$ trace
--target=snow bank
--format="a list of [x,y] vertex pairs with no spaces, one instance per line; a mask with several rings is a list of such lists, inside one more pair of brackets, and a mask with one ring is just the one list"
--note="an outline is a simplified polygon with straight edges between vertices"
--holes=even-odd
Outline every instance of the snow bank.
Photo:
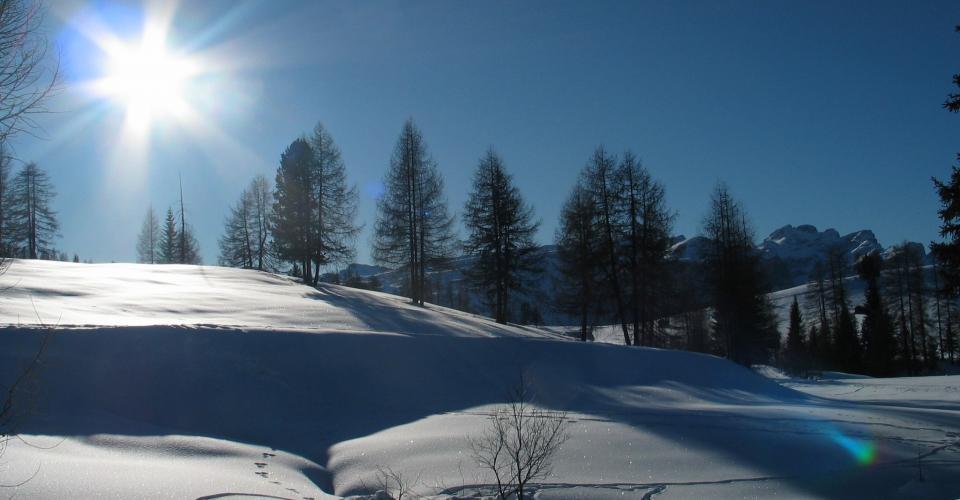
[[[573,342],[536,329],[497,325],[485,319],[439,308],[414,308],[398,297],[332,286],[314,290],[277,276],[250,271],[186,266],[100,265],[17,262],[3,280],[16,286],[0,298],[0,320],[9,326],[0,330],[0,384],[8,382],[34,351],[42,331],[31,327],[34,304],[44,320],[73,326],[57,328],[44,361],[37,409],[20,429],[26,440],[60,445],[48,450],[13,446],[4,459],[16,465],[0,472],[0,481],[10,484],[39,467],[36,477],[11,491],[19,498],[79,496],[177,498],[252,495],[299,499],[374,492],[378,464],[420,479],[415,488],[419,496],[481,491],[490,478],[472,464],[465,439],[482,431],[487,418],[522,375],[541,407],[567,413],[571,438],[558,455],[553,475],[535,487],[542,498],[640,497],[657,492],[666,497],[708,496],[869,497],[911,488],[918,450],[929,457],[923,473],[942,492],[959,492],[955,447],[960,430],[959,408],[918,406],[909,391],[877,392],[869,404],[849,402],[840,394],[801,384],[786,387],[719,358],[692,353]],[[932,383],[928,397],[957,398],[947,380]],[[858,445],[873,452],[866,463]]]

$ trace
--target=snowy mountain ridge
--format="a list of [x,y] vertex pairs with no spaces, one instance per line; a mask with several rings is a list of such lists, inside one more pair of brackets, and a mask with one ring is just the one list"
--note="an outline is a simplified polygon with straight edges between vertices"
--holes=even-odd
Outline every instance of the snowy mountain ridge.
[[[769,259],[776,258],[795,261],[806,261],[825,257],[830,249],[838,247],[852,261],[874,251],[883,252],[884,248],[879,242],[872,230],[864,229],[841,236],[837,229],[830,228],[820,231],[814,226],[807,224],[795,226],[789,224],[773,231],[756,246],[763,257]],[[679,260],[699,260],[703,258],[706,244],[710,241],[702,235],[690,238],[678,236],[670,250]]]

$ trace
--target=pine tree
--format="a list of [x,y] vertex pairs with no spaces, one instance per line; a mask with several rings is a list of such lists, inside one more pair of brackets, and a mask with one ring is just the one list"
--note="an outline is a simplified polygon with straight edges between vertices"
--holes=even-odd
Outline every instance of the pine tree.
[[375,261],[382,264],[402,266],[408,274],[407,291],[412,303],[424,305],[427,294],[426,271],[444,265],[452,254],[455,241],[452,228],[454,220],[448,213],[446,201],[443,192],[443,181],[434,161],[430,157],[421,133],[409,119],[404,125],[394,150],[384,184],[387,192],[378,201],[372,254]]
[[179,263],[197,265],[201,264],[202,260],[199,253],[199,244],[194,234],[193,228],[188,224],[185,225],[181,217],[181,229],[178,233],[179,240],[178,245],[178,255]]
[[957,355],[960,350],[960,339],[958,339],[958,334],[954,314],[954,305],[952,301],[945,302],[945,317],[944,350],[948,360],[952,363],[956,362]]
[[835,247],[828,252],[828,261],[830,284],[832,291],[833,302],[832,307],[834,312],[833,321],[834,340],[833,344],[834,350],[832,357],[836,367],[842,371],[855,373],[860,371],[861,353],[860,341],[857,335],[855,321],[849,306],[846,289],[843,280],[845,274],[846,264],[845,259],[839,248]]
[[620,245],[622,256],[620,264],[626,271],[629,288],[629,308],[633,324],[633,345],[651,345],[654,321],[664,313],[666,297],[669,289],[667,260],[673,216],[668,211],[665,204],[665,190],[663,185],[654,180],[648,170],[628,151],[616,170],[615,177],[618,187],[617,227],[623,241]]
[[273,232],[273,239],[278,258],[296,264],[305,283],[309,283],[312,278],[313,236],[314,232],[311,185],[312,165],[314,160],[312,148],[304,138],[293,140],[282,155],[276,177],[271,225]]
[[152,206],[149,206],[143,222],[137,243],[138,262],[143,263],[154,264],[158,262],[159,258],[158,248],[159,249],[161,234],[159,220]]
[[896,325],[897,334],[900,345],[901,363],[908,374],[918,374],[920,369],[920,355],[915,328],[916,313],[914,311],[914,299],[913,282],[911,278],[911,260],[909,253],[913,251],[911,245],[905,243],[891,247],[890,256],[886,262],[887,271],[883,276],[884,280],[883,289],[887,301],[890,305]]
[[866,373],[875,376],[888,376],[894,374],[896,347],[896,342],[894,335],[893,321],[888,312],[880,287],[880,279],[883,267],[882,257],[877,253],[872,253],[862,257],[857,264],[857,272],[867,285],[862,309],[865,317],[861,325],[861,337],[864,348],[863,359],[863,366]]
[[35,259],[50,252],[52,240],[57,234],[59,227],[55,212],[50,208],[50,203],[56,194],[47,174],[34,163],[29,163],[16,175],[12,183],[12,194],[11,227],[13,239],[20,248],[20,254],[28,258]]
[[747,365],[768,362],[772,352],[779,350],[779,335],[771,305],[765,294],[764,279],[758,256],[753,249],[753,233],[746,221],[746,215],[740,204],[733,199],[725,185],[719,184],[713,193],[710,210],[704,221],[704,234],[711,242],[706,260],[708,283],[712,293],[714,327],[717,337],[724,342],[726,356],[737,363]]
[[254,205],[253,193],[245,189],[241,194],[240,198],[227,216],[225,222],[224,233],[218,241],[220,250],[219,265],[249,269],[254,267],[254,244],[256,237],[254,233],[253,221]]
[[168,208],[160,237],[159,259],[159,263],[166,264],[173,264],[179,262],[178,242],[179,240],[178,232],[176,228],[176,220],[172,208]]
[[626,345],[631,345],[632,341],[627,323],[628,317],[625,303],[620,246],[623,240],[621,215],[619,211],[620,189],[616,176],[617,159],[605,151],[603,147],[598,147],[583,171],[583,185],[588,192],[597,213],[596,223],[599,227],[598,240],[600,250],[597,255],[614,306],[614,310]]
[[318,122],[309,141],[313,155],[313,161],[310,179],[315,233],[312,238],[313,248],[312,256],[315,266],[314,284],[318,281],[321,267],[336,264],[345,264],[355,257],[354,241],[361,228],[354,223],[359,195],[356,186],[347,186],[345,167],[340,152],[332,137]]
[[[939,290],[946,302],[947,308],[947,326],[941,350],[948,349],[951,361],[953,361],[953,354],[956,349],[956,339],[951,314],[952,304],[960,295],[960,169],[953,165],[949,181],[944,182],[932,177],[941,205],[938,215],[941,220],[940,235],[945,241],[931,244],[930,246],[938,264],[941,286]],[[960,112],[960,93],[950,93],[943,105],[948,111],[955,113]],[[960,74],[954,74],[952,78],[953,84],[960,88]],[[954,30],[960,33],[960,24]],[[956,157],[960,161],[960,153]]]
[[800,373],[805,367],[805,360],[806,350],[803,331],[804,329],[802,316],[798,300],[795,296],[790,308],[789,317],[789,323],[787,335],[786,346],[783,357],[785,366],[791,373]]
[[915,350],[920,354],[922,365],[928,370],[934,370],[937,366],[937,354],[936,341],[931,332],[929,313],[929,290],[926,266],[924,260],[924,250],[922,246],[917,244],[911,244],[907,246],[908,284],[910,292],[911,313],[911,326],[916,344]]
[[596,223],[597,215],[595,206],[588,191],[584,187],[581,180],[574,188],[562,208],[559,227],[555,237],[558,252],[560,283],[556,288],[557,295],[556,302],[560,309],[577,318],[580,326],[580,337],[581,341],[592,340],[592,332],[593,321],[590,314],[599,303],[597,299],[600,285],[598,277],[599,271],[597,264],[599,251],[598,244],[599,235]]
[[809,357],[812,368],[822,370],[831,366],[833,362],[833,337],[831,329],[831,315],[829,311],[834,300],[833,296],[834,288],[829,285],[826,275],[825,265],[822,261],[816,263],[812,271],[808,285],[811,295],[808,301],[808,310],[813,312],[817,319],[817,328],[811,330],[808,342],[808,349]]
[[[960,93],[950,93],[942,106],[952,113],[960,112]],[[953,84],[960,88],[960,74],[954,74],[952,78]],[[960,24],[955,27],[956,32],[960,33]]]
[[500,323],[507,323],[509,315],[511,294],[528,289],[527,284],[538,276],[542,269],[538,262],[539,247],[533,239],[540,223],[533,221],[533,208],[524,202],[517,188],[513,185],[511,176],[507,173],[500,157],[491,148],[481,160],[474,175],[472,190],[466,203],[464,214],[464,223],[469,233],[465,246],[466,253],[476,257],[467,275],[475,287],[485,292],[495,320]]
[[186,221],[186,215],[182,185],[182,178],[180,181],[180,208],[179,212],[180,220],[180,229],[178,233],[179,238],[177,247],[178,255],[177,263],[186,264],[199,264],[201,260],[199,254],[199,246],[191,228]]
[[808,367],[818,370],[822,369],[823,367],[818,356],[820,352],[819,347],[819,332],[815,324],[811,324],[807,339],[807,349],[806,351],[808,363],[807,362]]
[[262,175],[257,175],[251,182],[247,191],[251,197],[253,218],[250,224],[253,235],[253,253],[254,267],[258,270],[264,271],[273,268],[270,252],[271,243],[270,238],[271,232],[270,223],[273,200],[269,181]]

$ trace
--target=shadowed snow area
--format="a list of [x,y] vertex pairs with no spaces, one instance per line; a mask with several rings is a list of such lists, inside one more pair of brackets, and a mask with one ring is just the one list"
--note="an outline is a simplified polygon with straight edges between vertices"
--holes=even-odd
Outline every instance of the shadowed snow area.
[[271,274],[213,267],[114,264],[94,265],[17,261],[0,280],[10,288],[0,299],[0,350],[0,383],[4,388],[31,357],[41,337],[34,306],[46,323],[60,322],[44,358],[34,411],[23,420],[21,435],[6,451],[0,481],[15,498],[85,497],[108,498],[316,498],[373,491],[378,466],[388,467],[416,480],[415,495],[477,495],[492,479],[473,466],[466,437],[482,432],[487,418],[522,375],[542,408],[567,412],[570,438],[557,455],[553,475],[534,486],[539,498],[688,498],[692,497],[943,498],[960,495],[960,398],[956,376],[925,379],[842,379],[816,383],[786,379],[778,383],[720,358],[692,353],[569,341],[538,329],[498,325],[482,318],[437,307],[417,308],[398,297],[328,285],[315,290]]

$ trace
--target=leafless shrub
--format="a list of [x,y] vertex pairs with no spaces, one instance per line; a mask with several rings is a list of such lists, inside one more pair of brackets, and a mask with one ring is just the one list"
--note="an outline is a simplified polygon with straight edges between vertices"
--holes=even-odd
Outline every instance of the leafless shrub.
[[370,489],[380,492],[384,492],[391,498],[395,500],[399,500],[415,496],[414,489],[421,481],[421,475],[419,472],[415,478],[411,478],[398,471],[393,470],[390,466],[377,465],[376,483],[371,489],[364,483],[363,485],[364,489]]
[[525,486],[531,481],[547,477],[552,471],[553,458],[568,438],[566,413],[543,410],[532,405],[528,391],[521,378],[520,384],[511,392],[510,403],[496,410],[488,419],[489,426],[479,438],[469,438],[473,458],[477,465],[491,473],[496,481],[498,497],[503,500],[515,494],[518,500],[523,500]]

